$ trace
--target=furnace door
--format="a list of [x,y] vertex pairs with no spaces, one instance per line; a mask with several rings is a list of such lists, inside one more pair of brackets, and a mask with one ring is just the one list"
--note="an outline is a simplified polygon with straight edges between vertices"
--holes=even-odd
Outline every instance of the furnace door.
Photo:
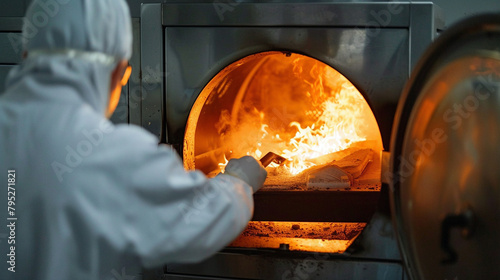
[[400,244],[409,273],[413,279],[500,279],[500,247],[500,173],[498,169],[500,154],[500,14],[473,18],[443,33],[431,47],[418,65],[404,93],[400,103],[393,133],[391,150],[392,154],[390,178],[394,212]]

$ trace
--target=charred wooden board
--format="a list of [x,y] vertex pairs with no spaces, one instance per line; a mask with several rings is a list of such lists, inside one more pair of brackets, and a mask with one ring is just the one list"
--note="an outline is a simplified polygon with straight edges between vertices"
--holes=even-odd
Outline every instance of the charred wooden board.
[[379,191],[333,191],[329,192],[311,191],[266,191],[254,193],[254,213],[252,221],[280,221],[303,222],[369,222],[376,209],[380,195]]

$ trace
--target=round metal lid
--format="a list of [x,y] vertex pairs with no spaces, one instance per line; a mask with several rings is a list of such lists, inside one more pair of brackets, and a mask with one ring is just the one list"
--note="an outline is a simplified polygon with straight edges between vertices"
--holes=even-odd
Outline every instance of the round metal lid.
[[392,207],[399,240],[405,264],[412,279],[500,279],[500,14],[478,16],[464,21],[444,32],[428,50],[419,63],[406,87],[399,105],[392,138],[391,153],[391,164],[392,180],[391,185]]

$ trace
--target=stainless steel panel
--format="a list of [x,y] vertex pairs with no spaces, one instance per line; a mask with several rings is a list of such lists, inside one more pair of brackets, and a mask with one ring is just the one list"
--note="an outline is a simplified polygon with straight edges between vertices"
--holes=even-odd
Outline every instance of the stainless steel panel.
[[2,94],[5,90],[5,80],[9,72],[14,66],[0,65],[0,94]]
[[[465,0],[433,0],[432,2],[442,8],[446,13],[446,25],[448,26],[464,18],[475,14],[494,11],[500,11],[500,1],[496,0],[479,0],[475,1]],[[131,11],[133,17],[140,17],[140,3],[179,2],[178,0],[126,0],[129,4]],[[201,3],[199,2],[214,4],[214,0],[184,0],[183,2],[193,2]],[[321,0],[316,2],[354,2],[357,0]],[[303,0],[276,0],[274,1],[267,1],[270,2],[306,2]],[[234,0],[228,1],[234,5],[241,2],[252,2],[249,0]],[[362,1],[365,2],[385,2],[378,0]],[[397,2],[411,2],[407,0]]]
[[[215,280],[220,279],[222,278],[206,277],[194,276],[176,275],[166,275],[161,278],[155,280]],[[225,279],[227,279],[226,277]],[[153,280],[152,278],[151,280]]]
[[407,27],[409,23],[409,3],[394,2],[378,3],[242,3],[238,1],[226,3],[221,2],[203,3],[163,4],[163,25],[168,26],[293,26],[342,26],[357,27],[361,26],[382,27]]
[[[213,257],[199,264],[193,265],[167,265],[167,270],[166,279],[176,279],[175,277],[195,275],[212,279],[227,278],[234,279],[328,279],[403,279],[404,271],[402,265],[396,262],[382,262],[349,258],[342,258],[341,256],[310,253],[312,254],[284,254],[281,252],[260,252],[257,250],[250,251],[245,254],[233,253],[218,253]],[[174,278],[168,278],[171,272]]]
[[440,8],[434,5],[429,5],[426,3],[415,3],[411,6],[410,15],[411,19],[410,32],[410,51],[411,55],[410,60],[410,73],[411,73],[422,55],[430,44],[435,38],[437,30],[442,30],[444,27],[444,21],[442,12]]
[[411,279],[498,279],[500,275],[498,268],[500,261],[499,225],[500,213],[500,182],[497,163],[500,156],[498,145],[500,138],[499,124],[500,120],[500,48],[500,14],[490,14],[469,19],[444,32],[423,56],[406,88],[399,105],[391,147],[391,197],[399,242]]
[[478,0],[474,1],[466,0],[433,0],[433,2],[439,6],[445,11],[446,19],[446,28],[468,17],[481,13],[496,12],[500,12],[500,1],[496,0]]
[[141,22],[141,68],[142,78],[141,82],[142,118],[142,126],[149,131],[158,137],[159,141],[163,142],[167,141],[166,136],[162,134],[163,130],[164,99],[163,88],[165,76],[163,54],[164,51],[163,46],[163,28],[161,22],[161,4],[152,4],[150,5],[143,5],[141,19],[148,19]]
[[168,77],[166,85],[167,95],[166,111],[168,132],[170,143],[182,144],[184,135],[184,128],[192,105],[203,88],[218,72],[231,63],[250,54],[274,50],[292,51],[310,56],[329,64],[348,78],[364,95],[374,112],[379,124],[386,149],[388,149],[389,140],[395,108],[402,88],[409,75],[408,30],[403,28],[383,29],[375,36],[370,36],[368,29],[354,28],[241,28],[231,27],[205,28],[174,27],[165,29],[165,39]]
[[142,97],[141,74],[141,53],[140,18],[132,18],[133,44],[133,53],[129,63],[132,67],[132,73],[129,82],[129,94],[128,98],[129,110],[129,123],[141,126],[142,122],[141,114],[142,110]]
[[22,51],[20,37],[21,39],[21,33],[0,33],[0,64],[15,64],[20,63],[21,59]]
[[[447,65],[433,77],[415,105],[404,142],[404,148],[401,157],[406,160],[402,165],[402,174],[408,174],[401,183],[402,218],[405,222],[406,236],[412,244],[413,256],[416,260],[419,279],[441,279],[448,278],[473,279],[499,279],[500,247],[498,240],[500,233],[500,179],[497,165],[500,154],[498,147],[500,140],[500,52],[497,52],[495,57],[477,56],[459,59]],[[459,234],[462,229],[469,229],[470,235]],[[463,218],[463,226],[452,221]],[[496,39],[496,45],[500,44],[500,31]],[[478,226],[473,225],[473,218]],[[449,263],[443,264],[446,259]]]
[[119,124],[128,123],[129,121],[129,113],[128,115],[129,107],[129,85],[127,84],[128,85],[122,87],[122,89],[120,99],[118,105],[110,119],[114,124]]
[[[10,15],[11,17],[0,17],[0,32],[20,32],[22,31],[23,19],[22,17],[13,17]],[[8,9],[2,9],[2,11],[6,11]],[[12,2],[14,1],[10,1],[8,2]]]
[[28,2],[32,1],[30,0],[14,0],[16,1],[8,0],[1,0],[0,18],[1,17],[12,17],[16,16],[17,17],[24,16],[25,11],[28,5]]

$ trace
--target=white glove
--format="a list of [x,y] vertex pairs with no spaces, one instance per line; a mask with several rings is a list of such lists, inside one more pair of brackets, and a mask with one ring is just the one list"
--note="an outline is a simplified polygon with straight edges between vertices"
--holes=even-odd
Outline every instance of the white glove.
[[225,174],[233,176],[238,178],[242,180],[252,187],[254,193],[258,191],[262,187],[267,176],[267,172],[264,168],[259,161],[250,156],[246,156],[238,159],[231,159],[225,168]]

